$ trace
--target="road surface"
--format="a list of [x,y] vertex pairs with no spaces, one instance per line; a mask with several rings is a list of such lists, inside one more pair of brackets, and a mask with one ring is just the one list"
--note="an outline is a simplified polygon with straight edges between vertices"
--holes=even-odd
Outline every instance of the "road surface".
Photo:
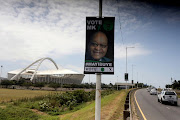
[[[180,120],[180,99],[178,99],[178,106],[174,106],[170,104],[163,104],[159,103],[157,99],[157,95],[150,95],[149,92],[148,93],[146,89],[141,89],[137,90],[134,96],[135,97],[138,104],[136,105],[137,107],[138,113],[137,111],[140,120],[171,120]],[[139,105],[139,109],[138,107]]]

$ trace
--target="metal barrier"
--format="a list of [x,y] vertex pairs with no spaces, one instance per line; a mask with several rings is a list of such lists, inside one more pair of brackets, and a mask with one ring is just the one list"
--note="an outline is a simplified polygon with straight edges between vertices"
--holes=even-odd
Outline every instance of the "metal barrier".
[[123,116],[123,120],[132,120],[131,107],[131,92],[135,89],[131,90],[130,90],[127,95],[126,98],[124,106]]

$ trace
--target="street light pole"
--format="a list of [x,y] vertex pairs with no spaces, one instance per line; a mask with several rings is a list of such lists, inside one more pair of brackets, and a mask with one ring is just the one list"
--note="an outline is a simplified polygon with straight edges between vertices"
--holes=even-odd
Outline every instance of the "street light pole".
[[[133,79],[133,67],[136,65],[132,65],[132,81]],[[132,87],[133,87],[133,86],[132,85]]]
[[117,77],[117,91],[118,89],[118,75]]
[[[126,47],[126,74],[127,72],[127,49],[130,48],[136,48],[134,47]],[[127,81],[129,80],[125,80],[126,82],[126,91],[127,89]]]
[[2,76],[2,68],[3,66],[1,64],[1,70],[0,79]]

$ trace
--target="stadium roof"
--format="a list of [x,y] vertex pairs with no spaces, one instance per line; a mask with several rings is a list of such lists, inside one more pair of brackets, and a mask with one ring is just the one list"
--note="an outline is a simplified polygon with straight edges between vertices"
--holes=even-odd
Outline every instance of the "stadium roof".
[[[59,70],[56,69],[54,70],[50,70],[36,71],[36,75],[45,75],[60,74],[79,74],[77,72],[67,69],[57,69]],[[7,73],[13,74],[17,74],[23,70],[24,69],[16,69],[18,70],[14,70]],[[27,70],[22,73],[23,74],[30,74],[34,73],[34,70]]]

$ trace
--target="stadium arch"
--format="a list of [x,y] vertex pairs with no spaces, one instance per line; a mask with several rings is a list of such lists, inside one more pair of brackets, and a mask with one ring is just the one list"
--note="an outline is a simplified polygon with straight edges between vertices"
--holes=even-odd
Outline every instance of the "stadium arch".
[[[36,82],[44,82],[48,83],[52,82],[56,83],[73,84],[81,84],[82,81],[84,77],[84,74],[79,74],[76,72],[66,69],[59,69],[58,65],[56,64],[54,60],[48,57],[43,58],[39,59],[32,63],[30,65],[23,69],[17,70],[12,71],[8,72],[8,79],[13,80],[19,80],[21,78],[27,78],[31,81],[35,83]],[[38,71],[39,68],[44,60],[48,60],[53,63],[56,68],[56,70]],[[33,66],[37,66],[36,67],[35,69],[29,69]]]

